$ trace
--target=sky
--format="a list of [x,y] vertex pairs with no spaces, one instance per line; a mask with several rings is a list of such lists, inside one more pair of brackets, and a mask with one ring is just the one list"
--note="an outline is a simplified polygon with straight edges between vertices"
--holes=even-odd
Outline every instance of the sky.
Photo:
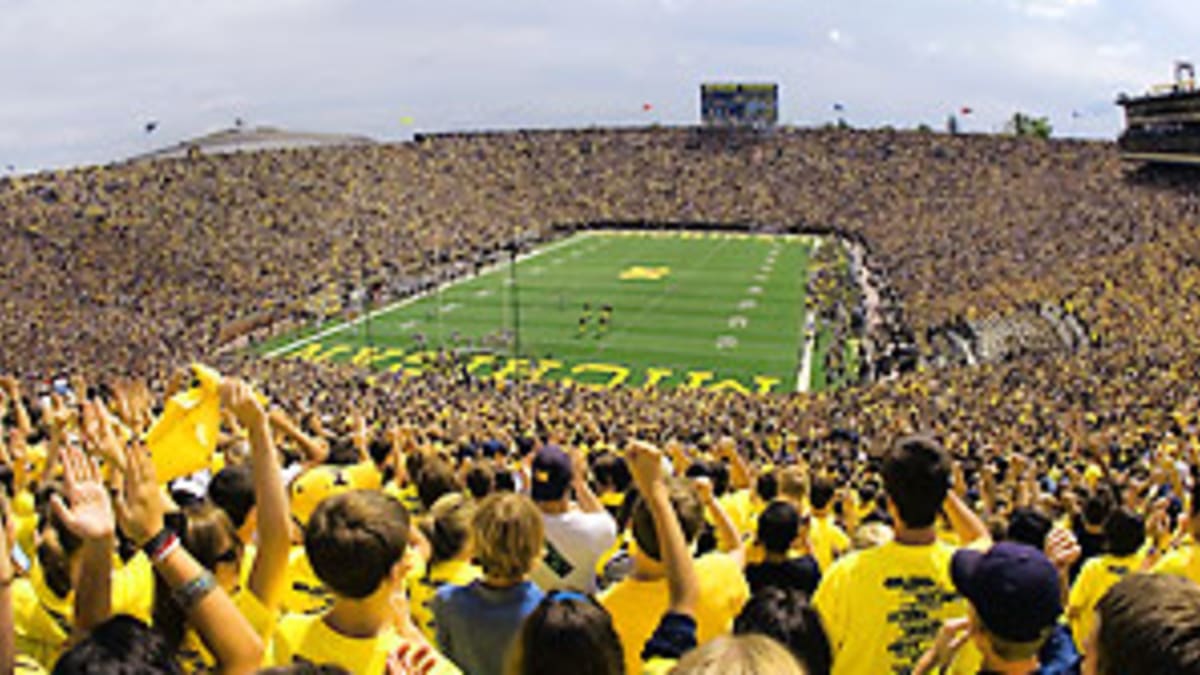
[[[245,121],[292,130],[363,134],[379,140],[402,140],[422,131],[696,123],[700,82],[740,80],[780,83],[781,123],[820,125],[841,114],[853,126],[944,127],[948,114],[970,108],[960,127],[969,132],[996,132],[1016,110],[1050,117],[1057,135],[1114,138],[1123,121],[1114,97],[1171,80],[1174,60],[1200,57],[1200,16],[1191,0],[604,0],[0,0],[0,174],[114,161]],[[143,130],[150,120],[159,124],[151,135]]]

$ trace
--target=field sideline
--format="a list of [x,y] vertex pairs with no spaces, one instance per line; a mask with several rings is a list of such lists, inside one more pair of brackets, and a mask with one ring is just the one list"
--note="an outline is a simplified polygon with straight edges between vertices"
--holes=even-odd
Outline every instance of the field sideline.
[[[685,386],[759,392],[795,391],[803,348],[804,297],[811,237],[686,232],[599,231],[580,233],[535,251],[517,262],[515,294],[508,263],[449,284],[438,291],[371,311],[369,321],[361,318],[272,340],[258,348],[265,356],[354,362],[385,371],[415,373],[427,367],[438,346],[454,347],[471,354],[467,366],[474,374],[566,379],[593,386]],[[820,359],[814,355],[813,382],[822,383]],[[518,314],[520,359],[513,358]]]

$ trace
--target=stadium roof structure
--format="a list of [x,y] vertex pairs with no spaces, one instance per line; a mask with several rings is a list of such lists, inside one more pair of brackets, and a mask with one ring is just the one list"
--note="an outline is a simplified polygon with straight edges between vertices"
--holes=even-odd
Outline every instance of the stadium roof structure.
[[290,131],[268,126],[260,126],[252,128],[232,127],[179,142],[169,146],[133,157],[131,161],[167,159],[185,157],[190,152],[213,155],[270,150],[293,149],[319,147],[371,145],[376,141],[364,136],[341,134]]
[[1176,62],[1174,84],[1154,86],[1146,95],[1132,97],[1122,94],[1116,102],[1125,109],[1126,128],[1118,140],[1125,160],[1163,164],[1200,164],[1200,89],[1196,85],[1194,67],[1190,62]]

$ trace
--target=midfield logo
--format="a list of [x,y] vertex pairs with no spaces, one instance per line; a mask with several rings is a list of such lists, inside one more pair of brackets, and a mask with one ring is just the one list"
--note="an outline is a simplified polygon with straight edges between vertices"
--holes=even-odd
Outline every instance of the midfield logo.
[[634,266],[622,271],[619,276],[619,280],[647,280],[654,281],[661,280],[670,274],[670,267],[654,267]]

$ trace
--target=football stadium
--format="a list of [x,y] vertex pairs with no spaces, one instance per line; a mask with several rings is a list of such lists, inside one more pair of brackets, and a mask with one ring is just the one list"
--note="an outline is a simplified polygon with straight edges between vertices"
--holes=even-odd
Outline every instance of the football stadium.
[[[1130,94],[1102,91],[1096,70],[1070,85],[1105,97],[1106,135],[1074,133],[1091,123],[1086,105],[1041,117],[1007,108],[1018,96],[998,74],[983,105],[957,107],[945,124],[854,123],[860,107],[837,97],[823,117],[797,112],[794,77],[688,81],[688,116],[643,102],[637,122],[563,110],[514,110],[496,91],[446,109],[446,125],[422,131],[403,110],[403,138],[245,123],[189,135],[151,118],[111,161],[53,164],[84,128],[20,138],[48,123],[0,110],[19,132],[0,132],[0,153],[36,146],[46,159],[0,175],[0,519],[0,673],[202,673],[470,675],[1077,673],[1135,675],[1200,673],[1200,171],[1200,97],[1191,63],[1176,62],[1173,81],[1159,86],[1134,62],[1154,49],[1100,44],[1095,59],[1124,59]],[[973,8],[1068,32],[1099,3],[1045,2]],[[482,43],[543,51],[552,33],[509,33],[481,6],[481,25],[432,33]],[[838,60],[881,48],[835,26],[820,37],[840,91],[859,97]],[[47,80],[13,82],[28,111],[50,110],[49,92],[84,108],[90,98]],[[288,18],[288,44],[331,39],[336,11],[313,23],[265,4],[252,11]],[[557,67],[596,84],[600,61],[583,43]],[[391,41],[361,22],[332,43],[347,51]],[[313,120],[391,105],[345,95]],[[168,34],[191,65],[218,54],[184,46],[201,23]],[[365,65],[322,82],[332,91],[355,78],[386,89]],[[199,85],[198,115],[223,105],[224,90]],[[466,79],[472,74],[431,56],[420,67]],[[120,84],[82,60],[73,66],[109,89]],[[683,2],[656,9],[683,27]],[[871,106],[907,110],[878,89]],[[256,67],[241,61],[219,74],[232,79]],[[919,48],[924,64],[955,45]],[[112,111],[101,104],[92,123],[104,127]],[[13,8],[22,21],[43,9]]]

